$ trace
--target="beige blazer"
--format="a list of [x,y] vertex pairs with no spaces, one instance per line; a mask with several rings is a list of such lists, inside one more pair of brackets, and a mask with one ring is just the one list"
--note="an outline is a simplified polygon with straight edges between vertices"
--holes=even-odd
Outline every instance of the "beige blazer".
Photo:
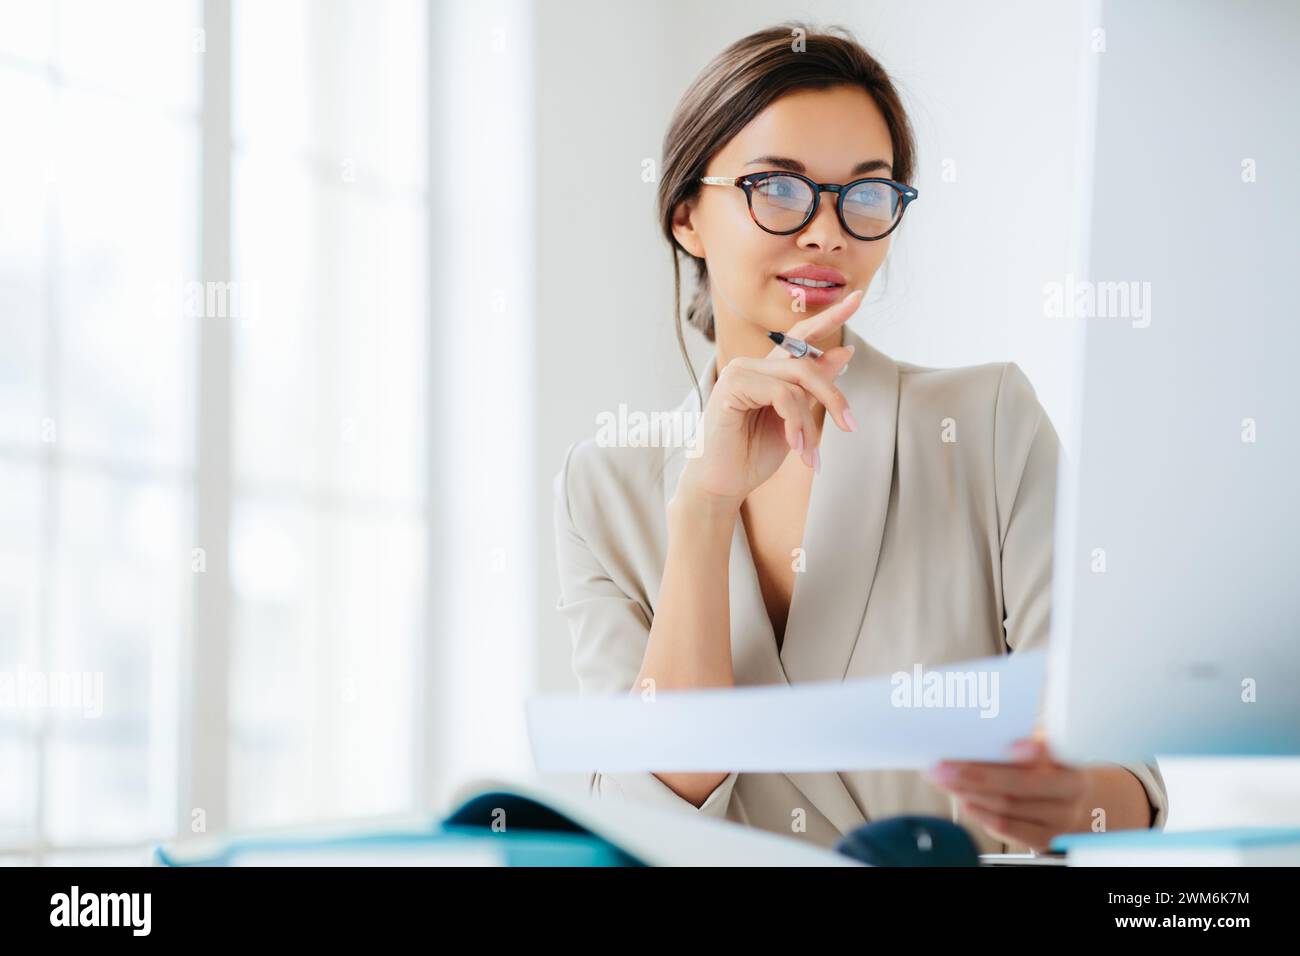
[[[1049,636],[1051,563],[1058,438],[1028,379],[1013,362],[937,370],[894,361],[845,327],[845,343],[857,346],[849,369],[838,381],[860,424],[849,434],[827,424],[822,439],[822,470],[813,483],[805,529],[806,571],[797,575],[783,644],[779,649],[764,605],[743,522],[737,519],[729,565],[731,643],[736,684],[753,685],[865,677],[1045,646]],[[630,691],[640,668],[657,601],[667,550],[666,507],[687,460],[684,447],[602,447],[593,437],[570,447],[554,485],[560,595],[556,606],[571,626],[574,667],[583,695]],[[740,822],[828,846],[868,820],[913,813],[951,818],[971,830],[984,852],[1018,851],[958,814],[956,801],[915,771],[730,774],[698,809],[649,773],[592,773],[588,786],[599,797],[643,801]],[[1161,826],[1168,806],[1164,785],[1156,766],[1128,766],[1142,782]],[[706,397],[716,379],[716,355],[701,378]],[[699,400],[693,390],[678,411],[699,412]]]

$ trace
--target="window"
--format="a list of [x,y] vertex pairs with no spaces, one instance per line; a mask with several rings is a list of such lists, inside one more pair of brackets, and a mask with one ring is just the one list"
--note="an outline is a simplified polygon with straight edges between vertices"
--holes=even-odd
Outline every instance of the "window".
[[199,829],[241,828],[408,809],[428,799],[429,550],[433,526],[426,435],[430,403],[428,6],[415,0],[272,3],[169,0],[8,2],[0,2],[0,113],[7,127],[0,159],[0,562],[0,675],[12,690],[80,675],[102,678],[102,714],[77,706],[5,704],[0,683],[0,862],[131,862],[152,842]]
[[240,827],[407,809],[413,805],[419,656],[426,541],[424,414],[427,353],[426,23],[419,3],[237,3],[234,10],[231,182],[233,277],[254,308],[231,325],[232,502],[231,515],[230,825]]
[[[199,62],[190,49],[199,10],[191,2],[138,3],[138,22],[106,4],[64,2],[0,4],[0,112],[6,123],[5,147],[0,152],[0,413],[0,674],[8,676],[9,706],[0,707],[0,844],[38,859],[57,847],[129,845],[175,829],[180,741],[179,657],[188,635],[191,575],[188,569],[195,471],[194,384],[196,325],[159,312],[154,295],[164,277],[195,275],[198,263]],[[102,710],[93,715],[70,696],[54,694],[55,680],[102,679]]]

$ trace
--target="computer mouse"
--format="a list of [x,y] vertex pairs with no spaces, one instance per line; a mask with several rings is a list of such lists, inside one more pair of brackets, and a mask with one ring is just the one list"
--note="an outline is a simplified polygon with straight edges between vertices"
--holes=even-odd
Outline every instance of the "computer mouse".
[[979,851],[972,837],[962,826],[945,819],[922,816],[898,816],[863,825],[841,838],[835,847],[836,851],[865,864],[876,866],[906,866],[973,867],[979,865]]

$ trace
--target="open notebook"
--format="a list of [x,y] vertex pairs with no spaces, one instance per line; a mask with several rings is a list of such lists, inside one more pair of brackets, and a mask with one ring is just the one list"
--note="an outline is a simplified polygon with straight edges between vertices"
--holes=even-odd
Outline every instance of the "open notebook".
[[179,840],[155,848],[154,864],[166,866],[459,866],[482,865],[533,866],[846,866],[859,865],[843,856],[799,841],[739,824],[656,807],[605,801],[565,792],[534,781],[477,780],[459,789],[450,815],[420,814]]

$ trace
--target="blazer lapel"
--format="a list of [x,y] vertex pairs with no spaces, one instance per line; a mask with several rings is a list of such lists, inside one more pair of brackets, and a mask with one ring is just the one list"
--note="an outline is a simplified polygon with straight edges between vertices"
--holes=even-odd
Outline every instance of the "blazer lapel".
[[[729,584],[733,670],[737,685],[761,685],[844,679],[861,628],[879,554],[890,493],[896,437],[899,374],[896,364],[845,327],[843,341],[856,347],[850,369],[838,381],[859,423],[855,433],[843,433],[830,421],[824,426],[821,445],[822,471],[813,482],[803,542],[807,566],[796,578],[782,651],[778,651],[742,520],[737,520],[730,553]],[[785,775],[832,824],[845,834],[866,820],[838,773],[791,773]],[[664,503],[671,499],[686,463],[684,450],[671,449],[665,461]],[[711,357],[700,381],[706,404],[716,377],[716,357]],[[678,409],[696,415],[702,406],[693,391]]]
[[[837,381],[856,417],[858,429],[846,434],[828,419],[823,428],[821,444],[822,470],[813,481],[803,539],[805,570],[796,576],[781,654],[783,670],[790,682],[844,680],[859,637],[880,553],[892,483],[896,441],[899,377],[898,366],[846,327],[843,341],[856,347],[848,371]],[[844,834],[861,825],[867,820],[838,773],[786,774],[793,784]]]
[[806,570],[796,575],[781,657],[789,681],[841,680],[845,677],[862,626],[880,552],[892,484],[897,424],[899,373],[895,363],[845,327],[844,344],[853,344],[856,352],[848,370],[837,382],[859,422],[855,432],[844,433],[828,418],[823,428],[821,445],[822,471],[813,481],[803,539]]

